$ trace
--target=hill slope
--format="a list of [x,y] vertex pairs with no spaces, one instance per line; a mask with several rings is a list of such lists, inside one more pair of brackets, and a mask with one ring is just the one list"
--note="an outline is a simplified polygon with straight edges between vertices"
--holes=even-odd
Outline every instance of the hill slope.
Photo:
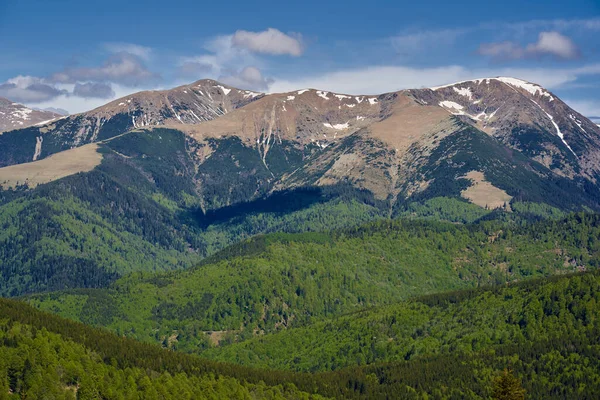
[[[595,184],[594,167],[584,157],[594,157],[596,132],[579,118],[561,117],[565,113],[576,114],[544,89],[492,79],[437,89],[412,90],[375,96],[350,96],[315,90],[266,95],[229,88],[214,81],[203,81],[162,92],[142,92],[100,108],[41,127],[10,132],[0,136],[0,158],[13,165],[19,157],[29,160],[38,137],[44,138],[40,161],[0,167],[1,197],[0,222],[8,234],[0,237],[0,262],[7,272],[0,292],[15,295],[40,290],[56,290],[71,287],[102,287],[127,272],[184,268],[226,246],[256,233],[313,231],[351,226],[375,219],[422,214],[435,203],[438,208],[430,214],[465,223],[483,217],[490,209],[517,210],[521,203],[536,203],[541,210],[550,206],[564,211],[595,210],[600,209],[600,188]],[[549,155],[529,151],[522,135],[511,136],[511,117],[518,126],[536,127],[535,143],[564,151],[555,154],[552,164],[544,162]],[[65,278],[77,262],[87,266],[88,276],[70,284]],[[496,111],[484,124],[467,116],[486,104]],[[549,106],[575,157],[554,130],[549,132]],[[471,108],[454,116],[446,104],[469,99]],[[589,133],[587,144],[579,146],[578,127]],[[22,154],[19,146],[32,147]],[[34,226],[31,214],[40,219]]]
[[245,340],[263,332],[271,332],[308,324],[367,307],[393,303],[410,297],[447,290],[501,283],[595,267],[598,261],[598,217],[594,215],[577,215],[558,222],[544,222],[520,228],[494,222],[470,226],[418,221],[398,221],[374,223],[353,230],[330,234],[268,235],[235,245],[204,261],[203,265],[190,270],[164,274],[134,275],[120,279],[107,290],[61,292],[31,297],[31,303],[70,318],[111,328],[117,332],[146,341],[158,341],[185,351],[198,352],[214,344]]

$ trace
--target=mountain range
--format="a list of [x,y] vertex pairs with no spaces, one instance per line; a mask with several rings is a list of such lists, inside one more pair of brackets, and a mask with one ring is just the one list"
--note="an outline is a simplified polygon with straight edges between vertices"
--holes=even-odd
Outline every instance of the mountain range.
[[[233,88],[211,80],[205,80],[166,91],[140,92],[112,102],[94,110],[37,126],[5,133],[1,138],[0,165],[6,166],[40,160],[58,153],[93,143],[101,144],[130,131],[146,131],[151,138],[159,127],[182,133],[186,144],[181,150],[196,171],[190,176],[204,211],[258,198],[277,190],[344,183],[371,192],[378,200],[387,201],[392,209],[400,200],[430,197],[441,191],[453,196],[462,196],[479,205],[497,207],[516,196],[537,201],[551,201],[551,191],[567,190],[575,203],[591,206],[597,202],[595,186],[599,171],[600,128],[540,86],[513,78],[500,77],[462,82],[437,88],[407,90],[374,96],[354,96],[309,89],[286,93],[266,94]],[[217,171],[211,167],[216,160],[223,163]]]
[[[53,392],[56,398],[117,398],[126,391],[147,398],[395,398],[491,398],[497,377],[517,375],[528,394],[538,398],[595,398],[598,391],[598,322],[600,234],[600,128],[542,86],[514,78],[496,77],[374,95],[350,95],[315,89],[269,94],[239,89],[208,79],[168,90],[137,92],[87,112],[33,122],[34,111],[24,113],[30,118],[0,134],[0,296],[16,298],[0,300],[0,359],[0,392],[35,398]],[[0,110],[21,106],[6,101]]]

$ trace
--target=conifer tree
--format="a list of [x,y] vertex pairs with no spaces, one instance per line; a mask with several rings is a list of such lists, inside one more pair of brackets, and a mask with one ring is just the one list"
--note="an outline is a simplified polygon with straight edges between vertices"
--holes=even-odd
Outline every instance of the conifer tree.
[[512,371],[508,369],[505,369],[494,381],[493,398],[497,400],[523,400],[525,397],[525,391],[523,388],[519,379],[513,375]]

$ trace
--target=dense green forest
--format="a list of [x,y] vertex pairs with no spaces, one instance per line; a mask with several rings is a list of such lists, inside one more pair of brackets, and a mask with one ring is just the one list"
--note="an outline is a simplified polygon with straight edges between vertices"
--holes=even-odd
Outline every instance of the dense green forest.
[[106,363],[101,355],[78,343],[68,340],[43,328],[39,329],[28,325],[3,321],[0,326],[0,399],[20,398],[35,399],[169,399],[296,399],[322,398],[300,392],[291,384],[270,387],[263,383],[249,384],[234,378],[209,373],[205,374],[197,374],[175,371],[171,372],[130,366],[122,368],[114,358]]
[[[114,335],[105,331],[35,310],[25,304],[11,300],[0,300],[0,312],[4,322],[0,325],[1,381],[7,392],[17,394],[47,390],[69,398],[76,388],[82,391],[81,398],[149,398],[157,392],[157,398],[196,393],[199,398],[308,398],[308,393],[343,399],[404,398],[414,399],[439,398],[490,398],[506,370],[515,375],[528,396],[547,399],[573,398],[594,399],[600,389],[600,346],[600,331],[597,326],[600,274],[595,272],[569,276],[525,281],[507,287],[483,288],[421,297],[397,306],[365,311],[356,315],[355,334],[364,336],[365,343],[343,340],[342,346],[387,356],[398,361],[345,368],[333,372],[304,373],[257,369],[214,362]],[[386,335],[399,335],[392,338],[411,342],[402,352],[394,351],[395,345]],[[371,346],[366,342],[374,331],[384,335],[384,344]],[[424,311],[426,316],[413,323],[407,316],[414,310]],[[326,344],[335,350],[336,343],[317,337],[314,345]],[[281,342],[292,353],[297,342]],[[469,309],[490,310],[489,318]],[[329,323],[333,326],[351,316],[346,316]],[[488,335],[495,326],[499,329],[496,337]],[[427,342],[428,335],[440,343]],[[441,332],[448,323],[448,332]],[[487,324],[494,319],[492,328]]]
[[411,360],[438,354],[458,355],[486,351],[507,343],[525,345],[532,342],[570,335],[574,338],[600,328],[600,310],[597,306],[600,301],[600,274],[595,273],[564,278],[527,281],[517,284],[444,294],[435,294],[388,306],[351,313],[334,319],[313,324],[307,327],[287,329],[270,335],[259,336],[238,344],[213,348],[203,353],[204,356],[226,361],[267,368],[306,371],[334,370],[350,366],[392,361]]
[[356,228],[326,233],[274,234],[254,238],[229,247],[204,260],[198,267],[189,270],[158,274],[135,273],[117,280],[108,289],[76,290],[30,296],[28,301],[39,308],[90,324],[108,327],[119,334],[189,352],[200,352],[216,344],[225,345],[250,339],[261,334],[302,326],[368,307],[390,304],[424,294],[517,281],[529,278],[574,272],[597,267],[600,244],[600,217],[594,214],[575,214],[566,218],[521,225],[493,220],[467,225],[419,220],[376,221]]

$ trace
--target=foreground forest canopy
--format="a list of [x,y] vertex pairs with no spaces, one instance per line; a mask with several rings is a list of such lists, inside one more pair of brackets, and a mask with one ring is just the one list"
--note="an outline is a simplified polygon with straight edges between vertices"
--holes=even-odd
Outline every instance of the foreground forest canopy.
[[[35,398],[42,393],[55,393],[57,398],[175,398],[180,395],[198,398],[309,398],[309,394],[333,398],[490,398],[507,381],[534,398],[594,398],[600,387],[600,349],[597,345],[600,335],[597,304],[600,299],[600,273],[592,272],[548,279],[538,279],[503,287],[477,289],[426,296],[393,306],[363,312],[351,321],[348,315],[332,322],[326,331],[307,338],[324,351],[341,356],[376,355],[389,362],[343,368],[333,372],[305,373],[258,369],[215,362],[117,336],[108,332],[36,310],[21,302],[0,300],[0,310],[3,320],[0,331],[0,380],[5,394]],[[271,357],[286,351],[301,358],[303,331],[293,329],[273,336]],[[331,342],[329,336],[338,324],[350,335],[368,339],[372,334],[387,335],[383,342]],[[405,347],[411,354],[398,353],[395,340],[411,341]],[[421,313],[420,321],[412,322],[415,310]],[[291,335],[280,342],[276,335]],[[517,377],[513,379],[501,378],[506,374]],[[245,346],[253,348],[250,340]]]

